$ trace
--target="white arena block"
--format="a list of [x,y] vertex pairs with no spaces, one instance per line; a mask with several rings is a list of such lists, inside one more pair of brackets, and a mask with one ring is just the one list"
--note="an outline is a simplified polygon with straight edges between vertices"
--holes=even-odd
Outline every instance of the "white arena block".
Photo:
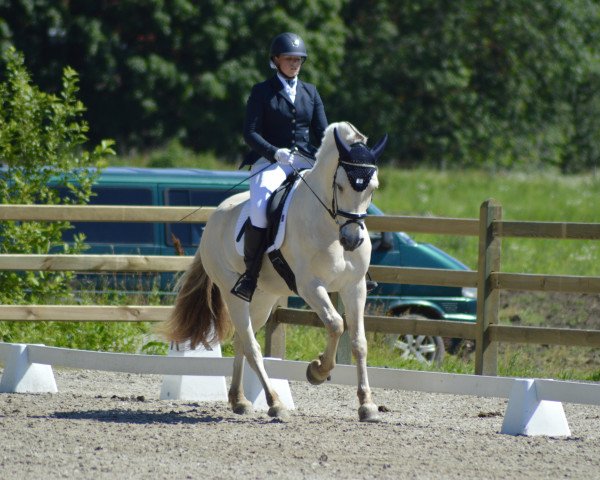
[[561,402],[545,400],[539,400],[537,393],[535,380],[527,379],[516,379],[514,383],[511,392],[501,431],[502,434],[533,436],[543,435],[548,436],[570,436],[571,432]]
[[[221,376],[202,376],[180,375],[164,375],[160,395],[160,400],[168,400],[213,401],[228,401],[227,389],[225,377]],[[189,343],[181,344],[172,343],[168,355],[179,357],[222,357],[221,348],[219,344],[209,350],[200,345],[194,350],[190,349]]]
[[3,360],[4,364],[4,369],[2,377],[0,381],[0,392],[5,393],[55,393],[58,391],[53,371],[51,366],[37,363],[30,363],[28,356],[28,344],[2,344],[0,347],[0,356]]
[[[265,393],[258,377],[252,368],[246,363],[244,367],[243,386],[244,393],[246,397],[253,405],[256,410],[268,410],[269,408],[266,399]],[[279,396],[281,402],[285,405],[287,409],[291,410],[295,409],[295,407],[288,380],[284,379],[270,378],[273,387]],[[282,359],[266,357],[265,360],[281,361]]]

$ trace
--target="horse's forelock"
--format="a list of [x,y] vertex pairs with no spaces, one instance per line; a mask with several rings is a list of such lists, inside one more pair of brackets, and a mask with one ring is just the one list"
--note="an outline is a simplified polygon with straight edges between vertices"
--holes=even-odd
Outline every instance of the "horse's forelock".
[[367,144],[368,137],[364,135],[353,125],[349,122],[337,122],[329,125],[325,130],[321,146],[316,155],[317,161],[321,158],[328,158],[333,155],[337,160],[338,154],[337,147],[335,142],[334,131],[337,128],[339,136],[346,142],[347,146],[358,142]]

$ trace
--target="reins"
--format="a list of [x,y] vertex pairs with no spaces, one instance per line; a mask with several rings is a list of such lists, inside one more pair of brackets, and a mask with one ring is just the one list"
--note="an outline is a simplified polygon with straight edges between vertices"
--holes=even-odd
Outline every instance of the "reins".
[[[254,173],[245,178],[241,181],[234,185],[224,192],[224,196],[230,192],[239,186],[253,177],[261,173],[269,167],[271,166],[271,164],[267,164],[266,166]],[[177,223],[179,223],[183,221],[198,211],[202,208],[202,206],[195,209],[194,210],[177,221]]]
[[[364,223],[362,222],[368,215],[366,212],[360,213],[347,212],[338,208],[337,195],[335,184],[338,169],[336,168],[332,184],[333,195],[331,209],[325,203],[306,181],[299,171],[294,166],[290,164],[291,168],[311,192],[318,201],[329,214],[332,219],[342,228],[350,223],[356,223],[360,225],[361,229],[364,229]],[[336,217],[339,216],[349,219],[345,223],[341,224],[337,222]],[[341,161],[338,156],[338,167],[346,162]],[[367,166],[373,167],[371,164]]]
[[[290,164],[290,166],[294,172],[307,187],[318,201],[323,207],[334,221],[342,228],[350,223],[356,223],[360,225],[361,229],[364,229],[364,223],[362,222],[368,215],[366,212],[362,213],[347,212],[338,208],[337,196],[337,192],[335,188],[335,183],[339,166],[349,163],[340,160],[338,156],[338,167],[335,172],[332,184],[333,195],[331,209],[325,203],[306,181],[300,171]],[[270,163],[261,169],[245,178],[241,181],[234,185],[224,192],[225,195],[253,177],[261,173],[273,164]],[[198,207],[177,221],[178,224],[191,216],[203,207]],[[337,222],[336,217],[340,216],[347,219],[346,223],[341,224]],[[351,164],[357,166],[371,167],[376,168],[372,165],[364,164]],[[313,167],[315,160],[304,155],[304,157],[313,162]],[[295,148],[292,153],[296,152]]]

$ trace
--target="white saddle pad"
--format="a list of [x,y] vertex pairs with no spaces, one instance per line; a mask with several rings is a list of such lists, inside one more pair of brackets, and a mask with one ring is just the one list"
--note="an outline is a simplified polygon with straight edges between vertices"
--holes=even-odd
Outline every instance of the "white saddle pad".
[[[267,253],[279,249],[283,243],[285,236],[287,214],[291,201],[296,189],[299,185],[300,179],[297,179],[285,201],[281,217],[279,221],[280,223],[275,240],[272,245],[268,246]],[[241,239],[237,240],[240,232],[249,216],[250,204],[250,200],[246,200],[236,223],[236,227],[234,231],[236,243],[236,250],[239,255],[243,257],[244,247],[244,241],[245,235],[241,235]],[[299,174],[304,175],[304,171]]]

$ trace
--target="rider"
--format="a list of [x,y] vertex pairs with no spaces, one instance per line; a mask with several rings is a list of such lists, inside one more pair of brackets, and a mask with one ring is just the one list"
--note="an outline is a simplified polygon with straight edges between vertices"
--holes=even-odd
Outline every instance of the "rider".
[[298,75],[307,56],[304,40],[296,34],[287,32],[276,36],[270,45],[270,67],[277,71],[276,75],[254,86],[247,103],[244,131],[244,139],[252,150],[245,158],[242,166],[251,165],[250,194],[250,220],[245,226],[244,259],[246,269],[230,292],[249,303],[254,293],[266,246],[267,216],[267,204],[271,195],[295,169],[311,168],[317,148],[328,125],[323,103],[315,86],[298,79]]

